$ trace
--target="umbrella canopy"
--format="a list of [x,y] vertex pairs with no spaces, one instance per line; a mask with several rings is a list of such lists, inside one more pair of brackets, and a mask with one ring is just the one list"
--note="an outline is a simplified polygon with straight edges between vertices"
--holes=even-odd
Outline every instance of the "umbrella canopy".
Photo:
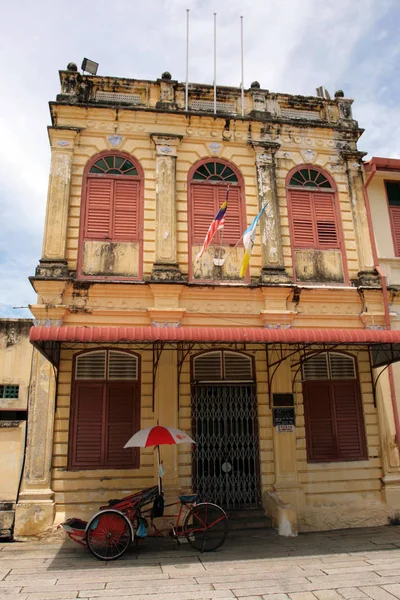
[[164,445],[173,445],[183,443],[195,443],[193,439],[189,437],[186,433],[176,428],[157,425],[152,427],[143,429],[134,434],[125,445],[124,448],[133,447],[144,447]]

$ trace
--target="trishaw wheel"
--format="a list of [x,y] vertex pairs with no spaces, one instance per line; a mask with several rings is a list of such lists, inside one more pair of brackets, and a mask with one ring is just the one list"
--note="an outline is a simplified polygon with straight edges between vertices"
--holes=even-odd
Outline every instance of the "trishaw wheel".
[[86,529],[86,539],[88,548],[95,557],[102,560],[114,560],[122,556],[126,551],[130,544],[132,538],[130,524],[126,516],[118,511],[114,510],[105,510],[96,514],[89,522]]
[[205,502],[194,506],[187,515],[184,524],[183,532],[189,543],[196,549],[202,552],[207,552],[215,550],[223,544],[228,534],[228,520],[225,511],[217,505]]

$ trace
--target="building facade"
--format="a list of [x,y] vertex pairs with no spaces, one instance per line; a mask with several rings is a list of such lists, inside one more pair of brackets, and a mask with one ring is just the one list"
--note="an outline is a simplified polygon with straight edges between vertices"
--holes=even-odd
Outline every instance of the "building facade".
[[[241,89],[218,87],[216,100],[211,86],[191,84],[188,90],[167,73],[153,81],[80,75],[72,63],[60,74],[61,92],[50,106],[52,159],[42,256],[31,280],[38,295],[32,311],[39,324],[31,329],[31,342],[39,349],[32,372],[36,383],[25,473],[17,510],[17,534],[36,534],[70,516],[87,517],[109,498],[151,485],[158,479],[153,448],[128,450],[122,448],[133,432],[158,422],[191,432],[195,446],[162,447],[166,496],[191,489],[229,509],[264,509],[282,533],[384,523],[400,509],[399,467],[387,496],[386,428],[394,423],[392,407],[378,408],[373,367],[386,361],[378,351],[398,338],[385,327],[384,295],[374,259],[363,185],[362,154],[356,147],[361,131],[352,115],[352,100],[338,92],[333,100],[271,93],[254,82],[241,103]],[[265,205],[247,273],[239,277],[244,253],[242,233]],[[226,198],[225,226],[216,233],[207,251],[198,258],[210,224]]]

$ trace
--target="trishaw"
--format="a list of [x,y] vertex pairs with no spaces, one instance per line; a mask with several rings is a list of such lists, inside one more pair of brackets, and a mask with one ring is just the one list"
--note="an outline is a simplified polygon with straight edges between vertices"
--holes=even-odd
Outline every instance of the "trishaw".
[[[121,499],[112,499],[104,506],[87,522],[77,518],[70,518],[61,524],[69,537],[83,546],[87,546],[93,555],[99,559],[109,561],[121,557],[127,550],[130,544],[146,536],[146,530],[149,523],[155,536],[164,537],[163,533],[154,525],[154,519],[162,516],[171,518],[169,534],[179,543],[185,539],[194,548],[202,552],[214,551],[223,544],[228,534],[228,519],[224,509],[211,502],[197,502],[197,495],[179,495],[179,501],[165,505],[162,484],[162,466],[159,459],[159,484],[129,495]],[[136,443],[138,434],[157,429],[172,429],[159,426],[143,430],[134,435],[125,447],[139,445],[143,447],[153,445],[147,436],[145,443]],[[175,442],[165,441],[161,443],[182,443],[192,439],[178,430],[174,430]],[[172,506],[178,506],[178,513],[164,516],[164,509]]]

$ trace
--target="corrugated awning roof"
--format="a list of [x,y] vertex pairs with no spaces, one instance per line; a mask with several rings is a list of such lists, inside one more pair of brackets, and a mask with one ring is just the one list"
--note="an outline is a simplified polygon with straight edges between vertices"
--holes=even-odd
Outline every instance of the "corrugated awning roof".
[[120,343],[151,344],[162,342],[177,344],[182,342],[219,344],[244,343],[269,345],[280,344],[316,344],[339,345],[355,345],[367,347],[371,351],[373,367],[381,366],[400,361],[400,330],[360,329],[258,328],[234,327],[137,327],[131,326],[121,327],[47,326],[37,326],[30,329],[30,340],[53,364],[58,365],[61,343]]
[[225,327],[136,327],[132,326],[122,327],[46,326],[31,327],[30,338],[31,343],[48,341],[61,342],[105,343],[170,341],[207,342],[222,342],[273,343],[342,343],[370,344],[379,343],[400,343],[400,331],[372,329],[335,329],[267,328]]
[[400,360],[400,331],[372,329],[318,329],[222,327],[137,327],[131,326],[121,327],[47,326],[37,326],[30,329],[30,341],[56,366],[59,361],[61,343],[121,343],[128,342],[151,344],[158,342],[175,343],[183,342],[220,343],[250,343],[271,345],[276,344],[316,344],[355,345],[366,346],[371,350],[373,366],[383,366]]

